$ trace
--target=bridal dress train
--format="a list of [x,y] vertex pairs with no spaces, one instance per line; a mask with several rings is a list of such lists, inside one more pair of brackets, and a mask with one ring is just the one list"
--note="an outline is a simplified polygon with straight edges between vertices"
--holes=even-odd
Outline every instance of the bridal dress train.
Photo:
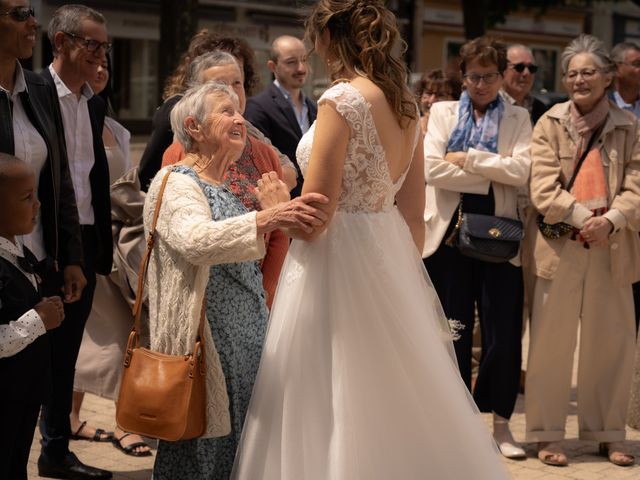
[[[339,83],[325,92],[318,103],[331,102],[348,123],[351,130],[337,211],[326,231],[313,242],[293,240],[283,268],[273,306],[262,358],[232,476],[239,480],[499,480],[509,478],[489,432],[459,376],[446,319],[405,222],[393,202],[406,174],[393,183],[368,103],[351,83]],[[298,158],[304,171],[309,159],[314,130],[312,126],[298,147]]]

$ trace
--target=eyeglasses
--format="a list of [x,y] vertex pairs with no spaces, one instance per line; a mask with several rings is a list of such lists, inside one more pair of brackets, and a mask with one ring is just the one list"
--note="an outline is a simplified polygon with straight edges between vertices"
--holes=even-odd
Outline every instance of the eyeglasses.
[[74,39],[79,41],[84,47],[88,51],[92,53],[98,51],[99,48],[103,49],[105,53],[109,53],[112,48],[112,43],[108,42],[100,42],[96,40],[82,37],[69,32],[63,32],[64,34]]
[[490,85],[495,83],[501,75],[499,72],[491,72],[493,73],[488,73],[480,75],[475,73],[467,74],[463,75],[464,79],[469,81],[473,85],[478,85],[483,80],[485,84]]
[[15,7],[8,11],[0,13],[0,16],[8,16],[12,19],[18,22],[22,22],[26,21],[30,18],[35,16],[35,11],[33,7],[28,7],[22,6],[24,7]]
[[524,63],[520,62],[522,63],[515,63],[517,64],[510,63],[507,65],[518,73],[523,73],[526,67],[531,74],[535,74],[539,68],[537,65],[533,64],[528,64]]
[[593,79],[599,70],[595,68],[587,68],[579,70],[570,70],[565,73],[565,80],[571,84],[576,81],[579,74],[583,79],[583,80],[588,82]]
[[633,68],[639,69],[640,67],[640,60],[636,60],[632,62],[615,62],[618,64],[623,64],[629,66]]

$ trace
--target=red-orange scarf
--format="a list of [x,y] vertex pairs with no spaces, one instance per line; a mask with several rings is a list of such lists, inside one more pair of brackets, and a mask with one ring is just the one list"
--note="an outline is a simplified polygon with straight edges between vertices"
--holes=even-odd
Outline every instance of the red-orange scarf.
[[[585,159],[576,178],[571,192],[578,202],[593,211],[596,216],[601,215],[607,211],[608,205],[607,181],[605,175],[600,149],[594,144]],[[580,141],[576,152],[575,163],[577,163],[593,134],[606,120],[609,110],[609,101],[605,95],[591,112],[584,115],[580,114],[575,105],[571,102],[571,115],[574,127],[580,136]]]

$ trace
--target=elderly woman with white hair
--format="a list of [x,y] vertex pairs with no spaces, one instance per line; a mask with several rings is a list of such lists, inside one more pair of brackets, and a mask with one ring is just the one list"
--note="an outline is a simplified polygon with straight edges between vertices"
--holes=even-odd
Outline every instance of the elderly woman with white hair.
[[174,442],[160,441],[154,467],[154,480],[207,479],[225,479],[229,477],[260,359],[267,322],[267,311],[258,259],[265,254],[264,235],[278,228],[302,228],[309,233],[326,222],[327,216],[308,203],[313,202],[325,203],[329,200],[322,195],[311,193],[290,201],[287,186],[269,173],[269,188],[257,188],[263,210],[249,213],[240,200],[223,185],[223,178],[229,165],[238,159],[245,145],[246,131],[236,94],[227,86],[219,83],[208,83],[189,90],[173,109],[171,115],[172,129],[187,154],[180,164],[160,170],[150,185],[144,208],[145,231],[149,231],[156,205],[160,186],[165,175],[169,175],[157,221],[156,242],[149,266],[148,281],[151,349],[170,354],[187,354],[197,334],[201,305],[206,298],[205,344],[207,371],[207,428],[203,438]]
[[613,66],[602,43],[591,35],[582,35],[571,42],[562,55],[563,79],[571,100],[555,106],[538,121],[532,139],[531,201],[539,214],[537,222],[532,222],[525,238],[536,277],[532,306],[529,357],[526,382],[526,441],[538,442],[538,459],[549,465],[563,466],[569,462],[562,448],[570,397],[573,357],[580,326],[580,352],[577,384],[579,439],[599,442],[599,452],[616,465],[627,466],[635,462],[625,443],[625,420],[631,380],[635,341],[634,311],[631,284],[640,279],[640,131],[638,120],[609,101],[607,93],[613,79]]
[[[229,166],[224,176],[224,184],[232,193],[238,197],[249,211],[261,209],[254,190],[256,184],[263,174],[273,172],[286,183],[277,153],[271,145],[264,142],[264,137],[257,128],[244,121],[247,131],[245,147],[238,159]],[[213,51],[196,57],[188,66],[185,83],[191,88],[213,80],[227,85],[238,95],[240,115],[244,113],[246,102],[242,70],[236,58],[227,52]],[[289,240],[282,231],[277,230],[265,237],[266,253],[261,263],[261,269],[268,308],[271,307],[281,270],[289,245]],[[184,158],[185,152],[181,144],[176,141],[166,149],[163,156],[162,167],[176,163]]]

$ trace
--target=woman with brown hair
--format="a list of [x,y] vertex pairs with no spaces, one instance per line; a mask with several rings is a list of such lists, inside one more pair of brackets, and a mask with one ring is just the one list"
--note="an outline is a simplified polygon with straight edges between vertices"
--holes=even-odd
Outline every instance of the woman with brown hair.
[[334,83],[319,99],[317,120],[298,146],[298,160],[306,176],[302,194],[315,190],[329,198],[329,204],[317,206],[330,217],[327,223],[310,234],[292,228],[287,231],[294,238],[285,263],[274,303],[260,366],[232,478],[246,480],[373,480],[435,478],[508,479],[493,443],[458,374],[448,324],[419,258],[423,240],[424,174],[417,105],[407,85],[404,65],[395,53],[399,35],[394,17],[381,0],[320,0],[307,20],[307,32]]
[[454,76],[439,69],[435,69],[424,73],[419,81],[416,85],[415,89],[421,114],[420,124],[423,134],[426,134],[429,117],[430,109],[433,104],[442,101],[454,101],[459,99],[462,87],[461,82]]
[[[503,455],[509,458],[525,458],[525,452],[513,439],[508,423],[514,409],[518,393],[521,364],[521,342],[523,295],[523,279],[519,252],[515,249],[511,258],[503,258],[498,262],[470,256],[457,246],[461,215],[480,215],[489,219],[505,218],[513,220],[524,219],[518,204],[518,188],[527,184],[530,167],[529,148],[531,128],[527,110],[505,103],[499,93],[507,61],[505,45],[490,36],[483,36],[462,45],[460,67],[466,89],[458,102],[439,102],[431,108],[428,132],[425,139],[425,167],[427,178],[425,219],[427,237],[423,252],[424,262],[440,298],[447,318],[454,319],[461,324],[460,337],[454,344],[462,378],[471,390],[471,360],[473,329],[476,310],[480,321],[482,337],[482,355],[473,393],[474,399],[482,412],[492,413],[494,437]],[[492,231],[490,224],[485,231]]]
[[[191,62],[203,54],[216,51],[223,51],[229,53],[235,57],[242,70],[245,94],[250,96],[259,84],[259,78],[255,72],[253,51],[244,40],[236,37],[225,37],[203,28],[192,38],[187,51],[183,54],[173,74],[167,79],[163,95],[163,104],[158,107],[152,121],[153,131],[140,161],[139,177],[142,188],[145,192],[149,184],[161,166],[163,154],[168,147],[172,144],[174,133],[171,128],[170,121],[171,110],[190,86],[187,82],[187,75]],[[276,150],[282,167],[285,183],[291,188],[296,185],[297,173],[292,163],[287,157]],[[270,141],[256,128],[247,122],[248,135],[266,143],[273,148]]]

